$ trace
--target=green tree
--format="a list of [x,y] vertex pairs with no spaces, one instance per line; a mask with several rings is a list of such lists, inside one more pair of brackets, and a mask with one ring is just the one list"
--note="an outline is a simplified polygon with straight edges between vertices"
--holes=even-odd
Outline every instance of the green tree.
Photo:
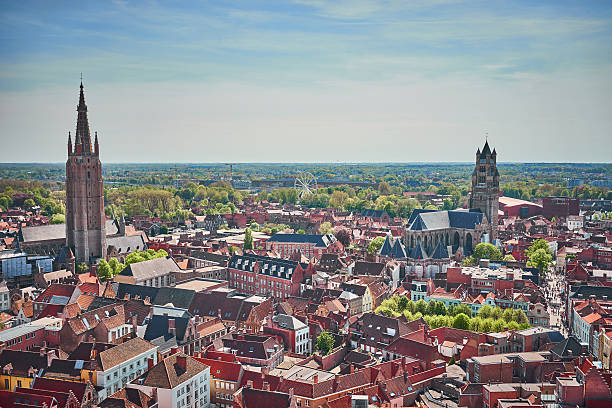
[[480,329],[479,331],[483,333],[487,333],[492,331],[493,321],[493,319],[489,318],[485,318],[487,319],[482,319],[480,323]]
[[516,260],[512,254],[506,254],[503,259],[503,261],[508,262],[515,262]]
[[490,305],[486,305],[481,306],[477,313],[477,316],[483,319],[487,319],[487,318],[491,317],[491,316],[493,309]]
[[384,243],[385,239],[384,237],[376,237],[368,244],[367,251],[369,255],[373,255],[377,253],[381,248]]
[[389,183],[382,181],[384,182],[379,183],[378,189],[380,194],[386,196],[392,194],[391,185],[390,187]]
[[334,231],[330,222],[323,222],[319,227],[319,233],[322,234],[330,234]]
[[444,303],[440,301],[438,301],[435,303],[434,314],[437,315],[441,315],[445,316],[448,314],[448,310]]
[[82,262],[77,265],[77,269],[78,273],[83,273],[88,271],[89,269],[88,265],[84,262]]
[[302,229],[298,229],[297,232],[297,234],[305,234],[305,231]]
[[462,261],[462,266],[466,266],[467,267],[476,265],[476,261],[474,257],[472,256],[466,256],[468,257],[464,257]]
[[502,259],[501,251],[497,247],[492,244],[488,243],[478,243],[474,249],[473,254],[474,258],[479,259],[477,260],[483,259],[487,259],[495,261],[498,261]]
[[450,359],[448,364],[449,366],[452,365],[456,364],[456,360],[454,355],[450,357],[452,358]]
[[252,234],[251,229],[247,227],[245,230],[245,235],[244,239],[243,248],[245,250],[252,250],[254,246],[253,245],[253,238]]
[[533,253],[539,249],[542,249],[548,251],[552,254],[552,251],[550,251],[549,245],[547,241],[543,239],[536,239],[525,251],[525,255],[529,258]]
[[159,233],[162,234],[168,234],[169,230],[167,226],[163,224],[162,224],[159,229]]
[[53,214],[50,221],[51,224],[64,224],[65,222],[65,215],[63,214],[57,213],[59,214]]
[[409,301],[408,297],[404,296],[400,296],[397,303],[397,307],[398,311],[402,312],[407,309]]
[[453,307],[452,314],[455,315],[462,313],[465,314],[470,317],[472,316],[472,312],[471,308],[467,305],[462,303]]
[[492,311],[490,317],[495,320],[502,318],[503,312],[501,308],[497,306],[493,308],[492,307]]
[[525,312],[519,309],[517,309],[513,311],[513,318],[512,320],[516,322],[520,325],[528,324],[529,322]]
[[548,250],[542,249],[538,249],[531,253],[527,262],[526,266],[537,268],[539,272],[540,276],[543,276],[544,272],[548,270],[552,264],[553,260],[552,254]]
[[436,303],[436,301],[434,300],[429,300],[431,301],[427,302],[426,313],[428,315],[435,315]]
[[508,323],[513,320],[514,312],[513,314],[513,309],[509,308],[508,308],[503,311],[502,318]]
[[421,299],[416,302],[415,307],[417,313],[425,314],[427,307],[427,303],[422,299]]
[[452,327],[458,329],[469,330],[470,324],[470,320],[468,316],[462,313],[458,313],[454,318]]
[[507,325],[507,323],[502,319],[495,319],[492,326],[492,331],[497,332],[502,332]]
[[333,336],[324,330],[317,338],[316,343],[316,347],[324,356],[330,353],[334,346],[334,340]]
[[99,263],[97,269],[97,275],[100,281],[105,281],[113,277],[112,270],[109,264],[106,260],[102,259]]
[[36,204],[34,200],[30,198],[29,198],[24,201],[24,205],[26,208],[30,208],[35,206]]

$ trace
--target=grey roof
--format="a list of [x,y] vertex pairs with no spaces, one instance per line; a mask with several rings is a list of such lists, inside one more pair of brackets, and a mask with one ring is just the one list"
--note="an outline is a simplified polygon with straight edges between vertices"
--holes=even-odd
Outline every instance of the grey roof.
[[582,347],[580,343],[574,336],[571,336],[566,339],[560,342],[551,348],[551,353],[552,352],[559,356],[563,357],[572,356],[577,357],[581,355],[582,351]]
[[[22,242],[31,242],[51,240],[58,240],[66,238],[66,224],[50,224],[48,225],[22,227],[20,231],[21,239]],[[106,220],[105,226],[107,235],[114,235],[118,233],[118,229],[114,220]]]
[[7,341],[33,332],[40,329],[42,327],[37,325],[32,325],[31,323],[27,323],[11,328],[0,331],[0,344]]
[[273,317],[273,321],[277,323],[280,327],[285,328],[292,330],[299,330],[308,327],[308,326],[296,318],[295,317],[283,314],[280,314]]
[[306,243],[315,244],[316,247],[326,247],[337,240],[332,234],[323,235],[305,234],[293,234],[277,233],[269,238],[268,242],[291,243]]
[[387,235],[383,244],[379,252],[380,255],[387,256],[391,256],[392,252],[392,244],[391,239],[392,239],[390,235]]
[[482,222],[483,216],[481,212],[472,210],[468,211],[460,210],[455,210],[451,211],[442,211],[420,212],[415,215],[414,219],[409,225],[408,229],[416,231],[421,230],[436,230],[452,228],[473,229]]
[[107,246],[113,246],[117,249],[118,253],[127,253],[137,251],[142,251],[146,249],[146,245],[144,239],[142,235],[138,234],[138,235],[123,236],[111,237],[107,239]]
[[410,258],[417,259],[426,259],[428,258],[427,254],[423,248],[421,246],[420,242],[418,242],[415,247],[411,250],[410,257]]
[[431,256],[432,259],[444,259],[449,258],[449,254],[446,246],[443,246],[439,241],[433,252]]
[[395,243],[392,250],[392,257],[398,259],[400,259],[407,258],[407,254],[405,248],[401,242],[400,243],[400,239],[396,239]]
[[145,280],[169,274],[171,272],[178,271],[181,269],[172,257],[163,257],[161,258],[157,258],[131,264],[120,272],[120,275],[127,276],[132,276],[137,280]]
[[245,254],[243,255],[234,255],[229,263],[229,267],[235,269],[245,271],[252,271],[255,263],[259,264],[261,274],[279,277],[286,279],[291,280],[292,274],[300,263],[294,261],[250,254]]

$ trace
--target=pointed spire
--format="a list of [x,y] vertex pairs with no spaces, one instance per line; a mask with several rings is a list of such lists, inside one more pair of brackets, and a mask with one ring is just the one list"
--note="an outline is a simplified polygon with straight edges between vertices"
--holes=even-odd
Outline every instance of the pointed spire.
[[97,130],[95,133],[94,149],[94,153],[97,155],[99,155],[99,148],[98,139]]
[[496,154],[496,150],[494,147],[492,154],[494,156],[496,156],[497,152]]
[[72,155],[72,147],[71,134],[69,130],[68,145],[68,155]]
[[92,151],[90,132],[89,127],[87,115],[87,107],[85,103],[84,90],[83,84],[81,79],[79,101],[77,108],[78,113],[76,131],[75,141],[77,145],[82,143],[82,153],[91,153]]
[[490,155],[491,153],[491,152],[490,148],[488,144],[488,139],[485,143],[484,148],[483,146],[482,154],[486,155]]

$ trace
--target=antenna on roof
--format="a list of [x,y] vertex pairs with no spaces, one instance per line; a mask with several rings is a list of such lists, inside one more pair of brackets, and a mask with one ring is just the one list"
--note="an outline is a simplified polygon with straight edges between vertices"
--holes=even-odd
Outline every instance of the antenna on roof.
[[485,131],[485,139],[487,143],[488,141],[488,131]]

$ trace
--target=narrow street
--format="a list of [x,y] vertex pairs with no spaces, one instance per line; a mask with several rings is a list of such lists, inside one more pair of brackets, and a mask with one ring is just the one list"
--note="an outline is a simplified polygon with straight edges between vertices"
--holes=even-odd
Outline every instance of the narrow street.
[[550,315],[550,327],[557,329],[565,336],[568,336],[568,331],[565,327],[562,320],[562,314],[565,308],[565,305],[562,299],[562,292],[565,287],[565,277],[557,272],[554,266],[546,273],[545,281],[543,281],[542,290],[548,302],[547,309]]

